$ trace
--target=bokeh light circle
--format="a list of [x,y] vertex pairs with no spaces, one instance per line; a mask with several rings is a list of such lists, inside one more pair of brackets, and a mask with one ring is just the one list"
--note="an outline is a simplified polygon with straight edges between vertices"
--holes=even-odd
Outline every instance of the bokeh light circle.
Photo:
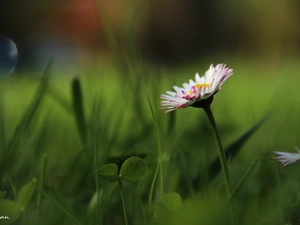
[[14,70],[16,66],[18,58],[18,51],[16,46],[14,42],[8,38],[3,36],[0,36],[0,77],[2,77],[9,76]]

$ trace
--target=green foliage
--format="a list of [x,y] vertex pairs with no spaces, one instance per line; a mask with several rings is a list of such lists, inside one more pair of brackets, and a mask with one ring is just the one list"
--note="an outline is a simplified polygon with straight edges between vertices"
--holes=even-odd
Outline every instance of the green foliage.
[[145,175],[147,171],[147,166],[146,162],[142,159],[138,157],[132,157],[128,159],[122,164],[120,171],[120,173],[119,175],[121,179],[130,182],[136,182],[142,179]]
[[174,212],[178,212],[181,208],[182,202],[181,197],[178,193],[174,192],[170,192],[172,193],[168,193],[163,196],[162,201],[163,204],[169,211]]
[[21,214],[25,212],[25,208],[28,206],[29,202],[31,199],[35,189],[36,182],[36,178],[33,178],[31,181],[24,185],[23,185],[18,194],[15,202],[8,199],[4,199],[6,195],[6,192],[0,191],[0,225],[5,224],[10,224],[16,221],[21,215]]
[[17,197],[17,192],[15,186],[10,179],[8,179],[13,193],[15,200]]
[[255,167],[257,165],[258,159],[249,167],[249,168],[246,172],[245,174],[240,181],[232,193],[229,200],[228,201],[226,205],[227,207],[229,203],[234,199],[237,194],[241,189],[249,175],[250,175],[252,171]]
[[11,161],[9,157],[11,153],[12,155],[16,149],[23,134],[27,131],[35,116],[40,105],[47,90],[47,89],[52,71],[53,63],[53,59],[48,62],[48,63],[43,75],[32,99],[32,101],[27,108],[26,112],[24,113],[22,118],[15,129],[13,135],[8,142],[7,146],[6,147],[6,153],[4,157],[7,161]]
[[[117,191],[118,183],[122,184],[124,204],[126,208],[128,223],[132,225],[151,224],[173,225],[180,224],[224,224],[230,220],[220,174],[220,166],[205,116],[189,107],[167,115],[159,109],[159,95],[170,87],[173,80],[181,82],[197,69],[206,67],[206,61],[184,67],[179,66],[173,69],[166,68],[162,71],[156,71],[146,65],[127,66],[126,75],[112,68],[107,68],[104,63],[87,76],[73,79],[53,77],[49,80],[53,64],[50,62],[40,82],[23,77],[19,80],[12,77],[5,81],[1,80],[1,109],[0,113],[1,145],[1,181],[0,204],[0,215],[11,216],[9,220],[1,220],[0,224],[8,224],[17,219],[16,224],[88,224],[123,224],[122,199]],[[227,145],[226,151],[234,190],[233,194],[238,224],[297,224],[300,198],[299,191],[300,183],[297,179],[300,165],[296,163],[283,170],[269,159],[272,155],[271,150],[287,151],[296,145],[300,131],[298,124],[299,100],[295,82],[285,82],[292,70],[298,70],[298,66],[291,68],[282,68],[282,73],[287,76],[278,83],[280,88],[276,89],[276,82],[269,82],[272,75],[260,68],[244,67],[235,64],[242,76],[235,76],[215,98],[213,108],[223,143]],[[154,209],[148,214],[149,191],[152,186],[154,191],[150,201]],[[268,111],[275,108],[277,113],[261,117]],[[97,174],[99,178],[96,183],[90,174]],[[162,162],[163,174],[159,174],[159,162]],[[159,181],[153,182],[156,169]],[[282,85],[288,87],[290,92],[282,90]],[[158,159],[158,147],[162,154]],[[29,181],[33,176],[39,179]],[[167,193],[161,192],[162,186]],[[265,90],[263,94],[256,90]],[[15,203],[8,199],[16,199]]]
[[[38,190],[42,190],[44,179],[45,172],[46,162],[46,155],[44,154],[43,156],[41,165],[40,170],[40,175],[38,181],[38,185],[37,185]],[[40,204],[41,198],[41,192],[38,192],[37,199],[37,206],[41,205]]]
[[16,201],[23,210],[26,208],[32,196],[36,186],[36,182],[37,182],[36,178],[33,178],[33,179],[22,187],[19,192],[17,196],[17,197]]
[[88,136],[86,124],[86,121],[84,113],[83,99],[80,81],[79,78],[74,78],[72,82],[72,96],[74,113],[78,130],[82,142],[82,146],[87,147],[87,141]]
[[119,179],[118,172],[118,166],[115,164],[111,163],[103,166],[98,169],[98,175],[99,175],[104,179],[110,182],[114,182],[118,180]]
[[4,191],[0,191],[0,201],[4,199],[5,198],[6,192]]
[[21,214],[21,210],[20,205],[10,200],[5,200],[7,199],[0,201],[0,208],[1,216],[6,217],[8,217],[8,219],[5,218],[0,220],[0,224],[2,225],[6,225],[11,224],[17,220],[20,216]]
[[116,164],[112,163],[107,164],[103,166],[98,169],[98,175],[102,177],[104,179],[110,182],[114,182],[120,179],[124,180],[128,182],[136,182],[142,179],[145,175],[147,171],[147,166],[146,162],[142,159],[138,157],[131,157],[126,160],[125,160],[120,169],[120,173],[118,170],[118,166]]
[[[225,154],[227,158],[232,160],[241,150],[244,145],[248,140],[257,130],[266,120],[271,114],[269,113],[265,116],[263,116],[263,118],[250,128],[227,147],[225,149]],[[219,158],[216,157],[210,164],[208,168],[208,174],[209,180],[211,180],[216,177],[216,176],[221,170],[220,164],[219,162]]]

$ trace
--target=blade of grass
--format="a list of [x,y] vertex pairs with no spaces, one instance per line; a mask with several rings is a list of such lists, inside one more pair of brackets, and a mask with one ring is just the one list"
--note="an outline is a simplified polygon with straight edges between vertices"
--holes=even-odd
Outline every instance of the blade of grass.
[[[234,198],[237,194],[244,184],[246,180],[249,176],[255,167],[258,161],[258,159],[256,159],[254,163],[250,166],[232,193],[232,194],[228,200],[226,202],[220,209],[216,211],[216,214],[212,217],[212,221],[211,224],[219,224],[220,220],[220,215],[224,216],[228,214],[227,212],[228,212],[227,210],[229,206],[229,205],[234,203]],[[238,217],[235,217],[234,219],[235,223],[233,224],[239,224],[238,221]]]
[[8,178],[8,180],[10,184],[14,195],[14,199],[18,198],[17,197],[17,194],[16,189],[10,178]]
[[100,193],[99,182],[99,177],[97,173],[99,167],[98,164],[98,154],[97,143],[95,139],[93,148],[94,152],[94,168],[95,178],[96,192],[98,193],[97,196],[97,211],[96,215],[97,217],[97,221],[100,221],[100,215],[102,215],[101,211],[100,202],[100,198],[99,191]]
[[67,99],[63,96],[56,90],[53,87],[49,86],[48,89],[47,94],[59,105],[68,113],[72,114],[73,112],[72,107]]
[[234,190],[232,194],[226,203],[224,207],[225,208],[227,207],[237,194],[243,186],[246,180],[249,176],[255,167],[259,159],[256,159],[249,168],[246,172],[242,178],[239,183]]
[[62,205],[59,201],[55,199],[51,196],[50,196],[41,190],[38,189],[39,192],[45,197],[53,203],[56,207],[62,211],[73,221],[77,224],[79,225],[83,225],[71,212]]
[[87,174],[91,174],[91,170],[94,171],[93,158],[94,156],[88,153],[87,151],[81,150],[76,156],[72,163],[71,167],[70,167],[64,180],[64,190],[68,190],[68,193],[72,193],[74,194],[81,190],[80,188],[81,188],[80,184],[86,182],[90,179],[87,175]]
[[5,159],[4,161],[8,162],[11,160],[8,160],[8,159],[10,155],[14,150],[19,142],[19,141],[23,134],[29,126],[31,123],[39,107],[46,92],[49,82],[52,71],[53,65],[53,59],[51,59],[48,63],[40,82],[40,83],[35,92],[32,100],[31,103],[26,110],[22,118],[15,129],[13,135],[8,142],[6,149]]
[[142,201],[139,197],[139,203],[141,211],[143,218],[144,224],[147,224],[147,218],[142,202]]
[[157,142],[158,152],[158,161],[154,176],[152,181],[148,198],[149,216],[150,219],[152,212],[152,207],[153,193],[156,180],[159,171],[160,173],[160,194],[161,198],[162,198],[164,194],[163,183],[162,161],[162,151],[161,147],[159,130],[157,122],[152,106],[149,96],[148,94],[147,97],[150,108],[152,115],[155,128]]
[[186,158],[184,152],[182,148],[180,148],[179,155],[180,162],[182,170],[183,175],[183,179],[184,177],[186,184],[187,182],[188,189],[190,193],[193,197],[197,195],[196,194],[193,186],[191,180],[192,180],[187,168],[187,163]]
[[82,144],[84,147],[85,149],[87,146],[87,136],[88,138],[86,122],[84,113],[83,100],[82,91],[80,81],[78,78],[74,78],[72,82],[72,90],[73,108],[75,117],[78,131],[81,139]]
[[[228,160],[229,156],[232,159],[239,153],[244,145],[248,140],[258,129],[266,120],[271,114],[272,113],[269,113],[266,115],[252,127],[248,130],[231,144],[227,147],[225,149],[225,154]],[[209,182],[215,178],[219,173],[221,171],[221,167],[219,161],[219,160],[216,156],[216,159],[209,165],[208,170],[208,180]]]
[[3,149],[4,149],[6,144],[5,129],[5,121],[4,119],[5,117],[3,109],[4,109],[4,105],[2,101],[2,97],[0,100],[0,156],[2,159]]
[[[40,174],[38,181],[38,185],[37,186],[39,190],[42,190],[43,182],[44,182],[44,178],[46,163],[46,154],[44,154],[42,158],[42,159]],[[37,206],[39,209],[41,198],[41,193],[39,192],[37,192]]]

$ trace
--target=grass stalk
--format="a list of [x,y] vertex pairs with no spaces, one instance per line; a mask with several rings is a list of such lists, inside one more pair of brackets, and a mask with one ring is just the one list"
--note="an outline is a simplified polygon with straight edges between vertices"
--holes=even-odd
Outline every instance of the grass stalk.
[[69,218],[75,222],[75,224],[80,225],[84,225],[73,215],[72,214],[69,210],[68,210],[60,203],[52,197],[47,194],[41,190],[39,190],[39,192],[52,202],[55,206],[65,213]]
[[152,206],[153,194],[154,188],[158,173],[159,171],[160,177],[160,192],[161,196],[160,197],[162,198],[164,194],[163,176],[162,159],[162,152],[160,138],[159,130],[158,126],[154,113],[149,96],[147,95],[148,100],[152,115],[154,123],[155,128],[156,136],[158,151],[158,161],[154,176],[151,185],[148,199],[149,213],[149,219],[151,216],[152,210]]
[[121,181],[121,179],[118,179],[118,182],[120,190],[121,198],[123,209],[124,217],[125,225],[128,225],[128,221],[127,217],[126,208],[124,196],[123,189]]
[[95,177],[95,181],[97,196],[97,218],[99,214],[100,215],[101,215],[100,210],[100,201],[99,197],[100,199],[99,190],[100,192],[99,183],[99,177],[97,173],[99,167],[98,164],[98,155],[96,143],[94,143],[94,148],[93,146],[94,152],[94,167]]
[[[43,154],[41,166],[41,170],[40,175],[38,181],[38,189],[41,190],[42,190],[44,179],[45,170],[46,166],[46,154]],[[39,191],[37,194],[37,206],[39,209],[41,198],[41,194]]]

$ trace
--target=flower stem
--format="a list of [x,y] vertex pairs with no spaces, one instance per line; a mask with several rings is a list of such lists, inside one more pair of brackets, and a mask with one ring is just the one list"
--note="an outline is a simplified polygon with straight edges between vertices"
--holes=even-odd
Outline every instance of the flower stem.
[[227,161],[224,150],[222,144],[221,140],[217,127],[213,114],[209,105],[208,105],[204,107],[203,108],[210,122],[213,129],[214,134],[218,147],[220,160],[222,168],[224,181],[226,187],[228,198],[229,199],[232,193],[232,190],[230,177],[228,168]]
[[126,225],[128,225],[128,223],[126,211],[125,200],[124,201],[123,189],[122,184],[120,179],[118,179],[118,182],[120,190],[121,197],[123,209],[125,224]]

